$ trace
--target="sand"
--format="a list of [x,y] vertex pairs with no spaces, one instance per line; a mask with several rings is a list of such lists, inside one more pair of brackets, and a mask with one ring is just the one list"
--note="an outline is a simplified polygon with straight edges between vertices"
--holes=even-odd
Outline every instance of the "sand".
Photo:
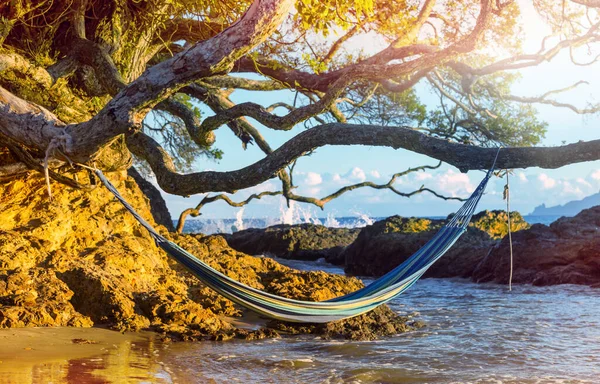
[[13,383],[17,384],[42,383],[166,383],[179,382],[160,361],[160,351],[166,346],[154,334],[147,332],[122,334],[118,332],[96,328],[21,328],[0,330],[0,383]]

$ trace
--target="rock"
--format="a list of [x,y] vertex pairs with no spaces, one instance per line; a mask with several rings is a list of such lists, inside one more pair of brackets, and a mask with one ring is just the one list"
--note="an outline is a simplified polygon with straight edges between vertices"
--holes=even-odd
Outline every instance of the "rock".
[[[477,228],[489,234],[493,239],[498,240],[504,238],[508,233],[508,221],[507,223],[508,216],[506,211],[499,210],[487,211],[489,210],[484,210],[473,216],[471,221],[470,226]],[[521,230],[527,229],[531,226],[527,223],[519,212],[513,211],[511,214],[511,230],[513,233]]]
[[[345,269],[347,273],[364,276],[381,276],[402,263],[431,239],[443,224],[444,220],[435,220],[416,218],[405,218],[397,216],[393,216],[362,229],[355,242],[346,248],[341,256],[345,258]],[[484,258],[490,248],[495,242],[488,234],[474,227],[470,227],[467,231],[447,253],[426,272],[425,277],[469,277],[478,263]]]
[[[121,331],[146,329],[177,334],[192,334],[197,338],[209,338],[217,332],[234,329],[229,323],[223,321],[208,308],[193,300],[184,281],[169,265],[167,257],[135,220],[105,188],[99,187],[90,192],[74,190],[52,182],[53,199],[49,200],[45,191],[44,180],[35,174],[0,185],[2,200],[0,211],[0,280],[5,282],[0,290],[0,327],[29,326],[80,326],[103,325]],[[134,180],[123,173],[112,173],[109,178],[146,220],[154,224],[147,200]],[[165,228],[158,226],[159,231],[166,233]]]
[[26,270],[20,269],[14,270],[9,273],[5,270],[0,272],[0,328],[8,328],[30,326],[66,326],[89,327],[93,324],[90,318],[77,312],[70,301],[73,293],[65,283],[58,279],[53,271],[42,268],[33,268]]
[[[549,226],[538,224],[532,225],[530,229],[513,234],[514,268],[513,283],[528,283],[536,285],[571,284],[599,285],[600,279],[600,205],[583,211],[573,218],[561,218]],[[510,252],[508,240],[506,237],[481,263],[475,270],[473,274],[473,280],[481,282],[491,281],[504,284],[508,282],[510,268],[509,263]]]
[[[102,326],[122,331],[151,330],[161,333],[165,339],[188,340],[228,340],[233,338],[256,339],[279,336],[274,329],[240,330],[225,320],[223,316],[240,316],[242,309],[212,291],[170,259],[155,244],[152,238],[106,189],[100,186],[89,192],[75,190],[60,184],[52,183],[53,200],[48,199],[44,180],[36,174],[0,183],[0,324],[0,328],[38,326]],[[163,226],[156,226],[146,198],[135,181],[124,173],[110,173],[109,179],[138,212],[160,232],[218,270],[253,287],[289,297],[308,300],[325,300],[363,287],[358,279],[317,272],[295,271],[267,258],[250,256],[232,249],[221,236],[182,235],[170,234]],[[354,319],[326,326],[313,327],[309,332],[355,338],[370,338],[410,329],[405,320],[383,307],[363,316],[363,327]],[[82,173],[79,180],[85,183],[87,175]],[[385,321],[393,325],[380,324]]]
[[[303,300],[320,301],[327,300],[363,288],[363,283],[357,278],[333,275],[318,271],[308,272],[298,271],[284,266],[267,257],[255,257],[232,251],[221,236],[180,235],[175,238],[176,242],[195,255],[206,255],[200,258],[212,267],[229,276],[253,287],[281,296]],[[343,338],[357,340],[370,340],[380,337],[404,332],[421,327],[421,324],[406,317],[398,316],[386,306],[381,306],[369,313],[350,319],[324,324],[295,324],[276,321],[271,321],[267,324],[276,330],[290,334],[311,333],[330,338]],[[189,275],[191,289],[197,288],[202,285]]]
[[405,316],[399,316],[392,311],[386,306],[381,306],[368,313],[350,319],[322,324],[297,324],[271,321],[269,325],[281,332],[289,334],[302,334],[307,333],[320,335],[325,338],[330,339],[369,340],[374,340],[384,336],[389,336],[414,330],[424,327],[424,323],[417,321]]
[[306,223],[295,225],[277,225],[262,229],[250,229],[239,231],[229,235],[224,235],[229,245],[238,251],[253,255],[270,255],[286,259],[315,260],[322,258],[333,264],[341,265],[344,261],[339,257],[344,248],[355,240],[360,230],[343,228],[330,228],[320,225]]

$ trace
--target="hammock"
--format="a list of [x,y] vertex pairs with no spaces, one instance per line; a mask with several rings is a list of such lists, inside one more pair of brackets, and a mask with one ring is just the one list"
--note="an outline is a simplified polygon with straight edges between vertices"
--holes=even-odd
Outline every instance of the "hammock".
[[241,283],[217,271],[180,247],[162,236],[148,223],[142,218],[107,179],[100,170],[94,170],[98,177],[140,224],[145,227],[156,242],[156,244],[208,286],[223,296],[240,305],[267,317],[288,322],[323,323],[353,317],[369,311],[395,298],[414,284],[436,260],[443,256],[465,231],[495,167],[495,163],[469,198],[448,223],[442,227],[436,235],[420,249],[400,265],[362,289],[327,301],[315,302],[296,300],[267,293]]

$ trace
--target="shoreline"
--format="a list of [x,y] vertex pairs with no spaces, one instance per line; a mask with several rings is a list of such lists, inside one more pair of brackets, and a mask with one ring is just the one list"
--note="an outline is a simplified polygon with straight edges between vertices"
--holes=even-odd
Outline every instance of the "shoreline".
[[56,327],[0,329],[0,382],[5,383],[75,382],[88,383],[100,383],[121,380],[129,381],[133,379],[155,383],[171,383],[175,380],[173,374],[159,362],[160,350],[166,345],[152,332],[129,332],[123,333],[102,328]]

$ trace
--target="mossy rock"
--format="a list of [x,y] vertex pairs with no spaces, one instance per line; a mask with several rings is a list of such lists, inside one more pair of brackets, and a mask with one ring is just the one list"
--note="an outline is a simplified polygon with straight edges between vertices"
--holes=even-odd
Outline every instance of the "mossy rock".
[[[508,216],[505,210],[494,210],[492,211],[484,210],[473,216],[470,225],[487,233],[494,239],[498,240],[504,238],[508,233]],[[511,233],[530,228],[530,224],[525,221],[525,220],[519,212],[513,211],[510,216],[511,222]]]

